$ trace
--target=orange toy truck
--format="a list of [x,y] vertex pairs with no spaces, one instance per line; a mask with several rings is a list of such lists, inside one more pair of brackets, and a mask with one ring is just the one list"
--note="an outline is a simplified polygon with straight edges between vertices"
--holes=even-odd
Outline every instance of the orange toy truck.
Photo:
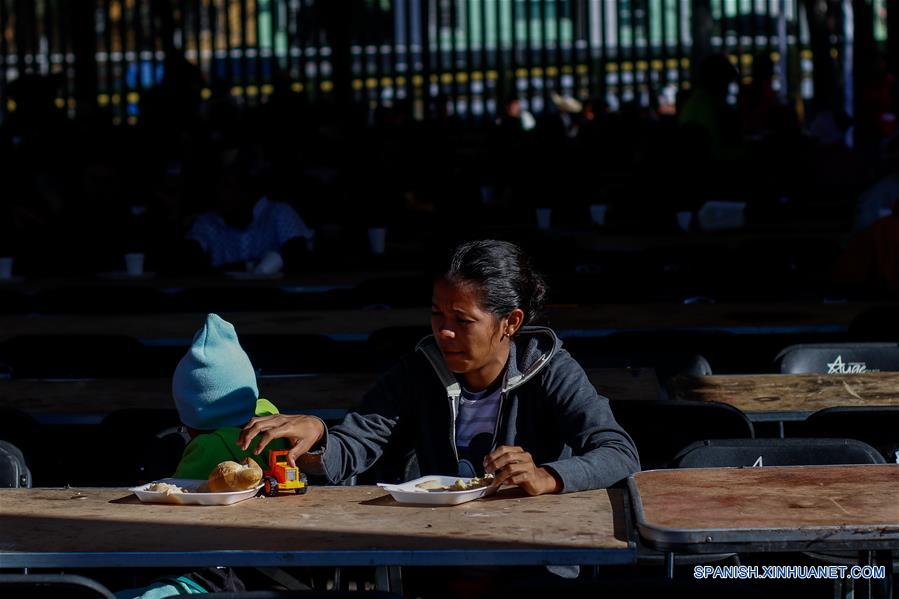
[[265,495],[271,497],[283,492],[292,490],[297,494],[305,494],[308,490],[307,478],[298,468],[290,466],[287,460],[288,450],[270,450],[269,455],[268,467],[264,472],[263,480]]

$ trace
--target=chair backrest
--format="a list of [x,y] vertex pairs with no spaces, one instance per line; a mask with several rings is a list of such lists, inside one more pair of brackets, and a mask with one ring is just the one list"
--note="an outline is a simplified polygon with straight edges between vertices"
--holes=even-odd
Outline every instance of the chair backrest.
[[83,576],[64,574],[0,574],[0,595],[8,597],[17,597],[32,599],[48,599],[62,597],[77,599],[114,599],[114,595],[105,587],[92,579]]
[[739,467],[852,464],[881,464],[885,461],[876,449],[865,443],[851,439],[789,438],[758,438],[756,439],[727,439],[698,441],[681,450],[672,462],[672,466],[679,468],[722,467],[734,466]]
[[833,343],[831,344],[808,344],[791,346],[782,350],[775,359],[781,373],[788,374],[819,373],[826,374],[858,374],[875,371],[899,371],[899,343]]
[[619,423],[630,435],[637,446],[643,469],[668,467],[669,463],[682,448],[697,441],[708,439],[754,438],[753,425],[741,411],[729,405],[712,402],[671,400],[623,400],[610,402],[614,416]]
[[[683,374],[698,376],[707,376],[713,374],[712,366],[704,356],[706,350],[720,356],[727,351],[715,349],[718,338],[703,349],[695,343],[690,345],[679,343],[680,336],[676,334],[657,336],[640,332],[612,334],[604,337],[584,337],[572,336],[563,338],[563,347],[586,368],[653,368],[657,375],[661,385],[665,385],[671,377]],[[727,339],[723,334],[720,339]]]
[[32,476],[22,452],[17,446],[5,441],[0,441],[0,487],[5,488],[30,488],[32,485]]
[[805,421],[788,424],[787,435],[793,437],[841,438],[855,439],[866,443],[877,449],[888,463],[899,462],[899,411],[899,407],[834,407],[817,411],[809,416]]
[[177,412],[174,408],[170,409],[129,408],[110,413],[102,421],[97,432],[98,440],[104,449],[106,466],[101,474],[102,480],[85,481],[85,483],[105,485],[129,485],[171,475],[179,461],[186,443],[183,437],[176,432],[181,423]]
[[862,341],[891,341],[899,338],[899,310],[893,305],[887,306],[878,306],[864,310],[855,316],[849,326],[849,331],[850,338]]
[[[30,449],[36,445],[36,439],[41,437],[40,425],[31,415],[21,410],[10,407],[0,407],[0,439],[10,443],[30,453]],[[0,393],[4,392],[4,388],[0,387]]]

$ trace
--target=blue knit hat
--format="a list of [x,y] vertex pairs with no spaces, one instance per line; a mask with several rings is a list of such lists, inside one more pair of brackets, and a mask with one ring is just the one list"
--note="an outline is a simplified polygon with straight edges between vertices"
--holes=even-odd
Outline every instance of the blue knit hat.
[[258,392],[254,370],[248,357],[239,344],[234,326],[215,314],[209,314],[204,325],[195,335],[190,349],[177,366],[173,377],[172,390],[175,404],[181,420],[186,426],[200,430],[212,430],[224,427],[244,426],[254,415]]

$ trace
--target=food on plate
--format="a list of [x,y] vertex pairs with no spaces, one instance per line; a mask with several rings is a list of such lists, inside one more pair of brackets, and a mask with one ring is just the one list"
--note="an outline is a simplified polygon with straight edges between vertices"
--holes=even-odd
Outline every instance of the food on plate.
[[458,479],[451,485],[442,485],[439,480],[435,479],[416,484],[416,488],[429,492],[456,491],[465,491],[485,487],[490,485],[494,479],[493,475],[488,474],[483,477],[477,478],[472,478],[468,480]]
[[451,486],[449,490],[459,491],[480,488],[488,486],[492,483],[494,479],[493,475],[488,474],[483,477],[470,479],[467,481],[459,479]]
[[147,489],[148,491],[161,493],[166,496],[171,496],[178,493],[188,493],[188,490],[173,484],[160,482],[150,483]]
[[247,490],[259,485],[263,475],[262,469],[253,459],[246,457],[241,464],[233,461],[226,461],[218,464],[209,477],[207,483],[210,492],[231,492]]
[[443,485],[437,479],[432,479],[416,484],[416,488],[427,491],[441,491],[448,489]]

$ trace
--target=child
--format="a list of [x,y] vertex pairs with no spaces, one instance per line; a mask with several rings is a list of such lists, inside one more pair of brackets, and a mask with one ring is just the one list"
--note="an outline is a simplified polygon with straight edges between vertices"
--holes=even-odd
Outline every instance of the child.
[[[174,474],[175,478],[206,479],[219,463],[230,460],[241,462],[246,457],[254,458],[264,471],[267,467],[267,452],[253,456],[254,445],[243,451],[235,444],[242,427],[254,417],[278,414],[277,408],[268,400],[259,398],[254,370],[247,355],[240,346],[234,326],[214,314],[209,314],[205,324],[195,335],[190,349],[178,364],[173,377],[172,392],[180,420],[186,427],[192,439],[186,448]],[[274,440],[270,449],[288,449],[288,442],[283,439]]]
[[[254,369],[247,355],[240,346],[234,326],[214,314],[209,314],[204,325],[195,335],[190,349],[177,366],[173,377],[172,390],[176,408],[192,439],[185,449],[173,477],[205,480],[219,463],[230,460],[240,462],[246,457],[252,457],[266,470],[267,451],[256,457],[252,451],[256,444],[243,451],[235,444],[241,428],[254,417],[278,414],[277,408],[266,399],[259,399]],[[240,592],[246,590],[243,581],[229,568],[206,568],[181,576],[157,580],[147,587],[126,590],[115,593],[118,599],[157,599],[178,595],[223,591]],[[271,449],[287,449],[287,441],[279,439],[272,442]]]

